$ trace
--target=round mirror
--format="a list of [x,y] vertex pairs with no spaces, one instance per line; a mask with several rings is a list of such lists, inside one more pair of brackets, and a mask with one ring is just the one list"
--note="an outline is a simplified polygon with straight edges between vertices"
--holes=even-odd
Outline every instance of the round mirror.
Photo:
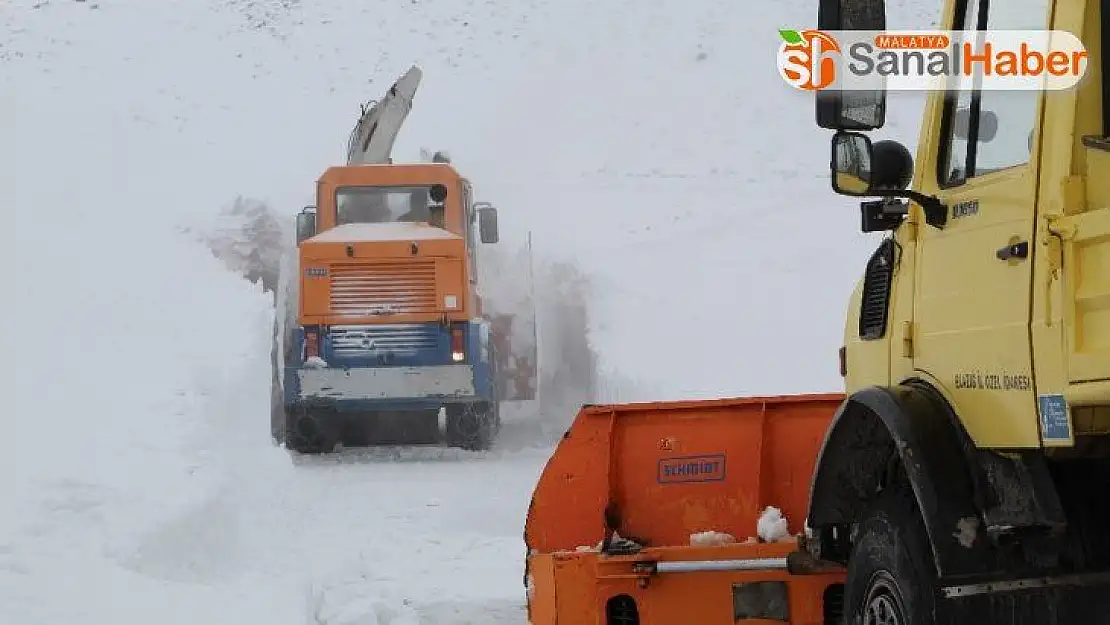
[[430,196],[433,201],[439,203],[443,202],[447,198],[448,190],[446,186],[441,184],[436,184],[430,188]]

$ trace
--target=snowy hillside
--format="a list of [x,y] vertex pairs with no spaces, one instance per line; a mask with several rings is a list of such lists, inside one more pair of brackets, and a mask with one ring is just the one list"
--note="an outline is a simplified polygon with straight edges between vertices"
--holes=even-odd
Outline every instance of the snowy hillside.
[[[271,298],[229,270],[181,227],[204,228],[238,196],[256,198],[290,215],[312,200],[315,178],[325,166],[341,160],[358,107],[415,62],[426,76],[395,154],[415,160],[421,147],[448,149],[480,196],[500,207],[503,241],[519,245],[529,229],[543,258],[570,261],[591,278],[589,339],[607,367],[636,382],[641,399],[834,390],[845,300],[875,241],[859,233],[856,204],[827,190],[828,134],[813,127],[812,99],[781,85],[773,65],[778,28],[812,24],[816,2],[791,0],[761,14],[726,0],[637,2],[414,0],[408,2],[184,0],[9,0],[0,10],[0,198],[9,218],[3,257],[9,267],[5,327],[10,329],[3,424],[11,444],[0,460],[0,622],[16,625],[385,624],[490,622],[524,623],[521,527],[531,488],[549,450],[520,445],[483,454],[359,454],[295,463],[268,439]],[[917,97],[892,97],[888,135],[916,145]],[[937,10],[894,2],[890,25],[927,27]]]

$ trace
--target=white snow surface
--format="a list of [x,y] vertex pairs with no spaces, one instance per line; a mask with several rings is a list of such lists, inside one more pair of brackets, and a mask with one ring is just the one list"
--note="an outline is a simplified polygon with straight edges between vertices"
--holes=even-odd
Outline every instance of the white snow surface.
[[[374,97],[414,61],[426,76],[395,152],[401,159],[425,146],[449,148],[479,197],[498,206],[503,241],[520,241],[531,229],[539,253],[573,260],[591,279],[589,341],[603,357],[602,367],[637,381],[635,398],[606,387],[608,397],[651,399],[832,390],[840,387],[833,356],[841,341],[844,303],[876,239],[858,234],[857,202],[831,194],[827,178],[829,134],[812,126],[812,98],[783,86],[771,64],[780,26],[812,24],[816,2],[791,0],[761,12],[737,2],[547,0],[367,3],[360,0],[87,0],[8,0],[0,14],[0,201],[6,210],[4,348],[19,364],[3,371],[5,447],[0,464],[0,623],[15,625],[382,625],[525,622],[522,525],[533,485],[551,448],[507,440],[493,452],[371,450],[305,460],[272,445],[269,434],[271,297],[236,275],[178,227],[207,223],[238,194],[260,198],[290,216],[309,203],[322,169],[341,162],[358,104]],[[887,135],[915,147],[920,97],[892,95]],[[937,10],[919,0],[893,0],[888,10],[891,27],[930,28]]]

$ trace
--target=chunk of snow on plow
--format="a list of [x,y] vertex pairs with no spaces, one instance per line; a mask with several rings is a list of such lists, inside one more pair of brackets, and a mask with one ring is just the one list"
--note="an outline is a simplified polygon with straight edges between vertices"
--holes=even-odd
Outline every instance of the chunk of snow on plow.
[[328,365],[326,361],[321,358],[317,356],[313,356],[305,360],[304,366],[308,368],[327,368]]
[[760,539],[764,542],[777,542],[789,537],[788,523],[787,519],[783,516],[781,510],[772,506],[768,506],[763,512],[757,522],[757,533]]
[[690,535],[690,546],[717,546],[736,543],[735,537],[730,534],[722,532],[718,532],[710,530],[696,533]]

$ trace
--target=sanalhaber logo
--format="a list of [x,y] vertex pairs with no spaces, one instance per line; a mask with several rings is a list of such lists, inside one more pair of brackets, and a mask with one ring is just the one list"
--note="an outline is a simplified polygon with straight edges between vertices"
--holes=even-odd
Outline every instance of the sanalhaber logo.
[[1089,53],[1080,39],[1070,32],[1058,30],[998,30],[964,31],[910,30],[902,31],[857,31],[780,29],[777,65],[781,77],[789,85],[806,93],[827,89],[873,92],[881,90],[914,91],[948,91],[966,89],[975,81],[976,89],[985,91],[1012,90],[1061,90],[1075,87],[1086,73]]
[[788,84],[800,90],[811,91],[823,89],[832,84],[836,77],[836,60],[830,55],[841,53],[840,45],[834,37],[815,29],[802,30],[782,29],[778,31],[782,40],[779,47],[777,64],[780,75]]

